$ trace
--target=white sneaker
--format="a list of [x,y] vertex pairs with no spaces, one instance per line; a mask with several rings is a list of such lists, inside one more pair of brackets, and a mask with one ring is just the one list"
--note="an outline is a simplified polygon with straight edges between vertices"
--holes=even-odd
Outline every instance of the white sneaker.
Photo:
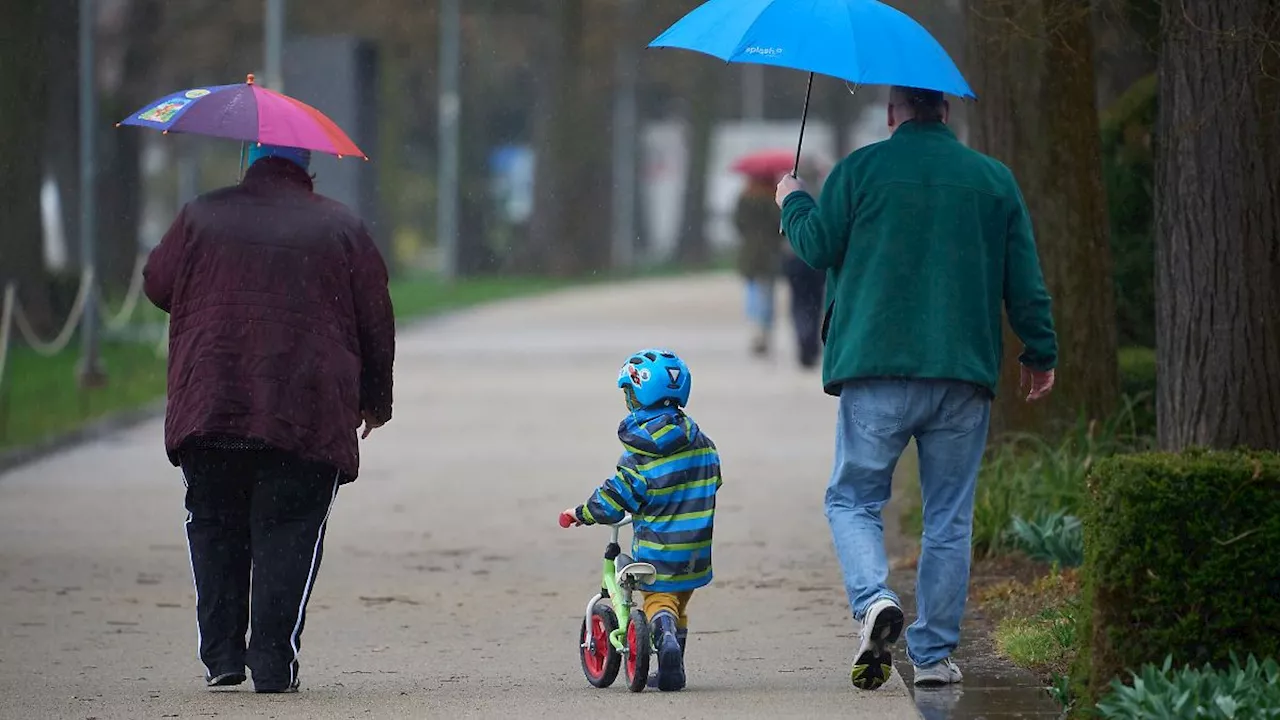
[[874,601],[866,612],[860,636],[860,642],[851,671],[851,683],[859,689],[870,690],[879,689],[892,675],[892,657],[888,648],[899,639],[904,623],[904,615],[897,603],[888,597]]
[[914,686],[943,686],[962,682],[963,676],[960,670],[949,657],[941,661],[925,667],[915,666]]

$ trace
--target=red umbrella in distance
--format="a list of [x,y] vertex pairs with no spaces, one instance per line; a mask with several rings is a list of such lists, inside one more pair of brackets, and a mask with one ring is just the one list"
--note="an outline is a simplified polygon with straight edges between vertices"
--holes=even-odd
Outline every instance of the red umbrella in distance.
[[732,171],[752,177],[778,179],[792,171],[795,165],[795,154],[788,150],[773,149],[755,152],[741,157],[730,167]]

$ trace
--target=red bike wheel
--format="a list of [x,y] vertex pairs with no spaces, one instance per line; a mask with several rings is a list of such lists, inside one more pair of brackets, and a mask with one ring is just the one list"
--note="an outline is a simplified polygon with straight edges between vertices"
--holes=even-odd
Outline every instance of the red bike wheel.
[[614,682],[620,670],[621,656],[613,647],[609,640],[610,634],[619,627],[613,609],[601,603],[593,607],[589,626],[585,618],[580,632],[579,652],[583,673],[591,685],[598,688],[607,688]]
[[647,686],[652,645],[651,632],[644,612],[639,609],[632,609],[630,616],[626,636],[627,655],[626,660],[626,671],[629,691],[640,692]]

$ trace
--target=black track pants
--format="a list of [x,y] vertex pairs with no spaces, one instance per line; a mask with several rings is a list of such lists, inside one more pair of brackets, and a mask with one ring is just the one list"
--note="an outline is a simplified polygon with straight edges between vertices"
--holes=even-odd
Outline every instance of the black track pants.
[[[296,683],[301,634],[305,623],[305,610],[321,561],[325,526],[338,490],[338,472],[329,465],[302,461],[290,453],[250,450],[194,450],[183,453],[182,466],[187,485],[185,504],[189,515],[186,527],[197,597],[199,655],[210,677],[250,668],[257,688],[280,689]],[[246,634],[252,624],[252,642],[246,649]]]

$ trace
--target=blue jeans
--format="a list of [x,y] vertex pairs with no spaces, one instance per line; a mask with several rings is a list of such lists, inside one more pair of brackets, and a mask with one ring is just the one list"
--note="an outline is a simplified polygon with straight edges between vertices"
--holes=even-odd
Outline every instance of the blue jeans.
[[775,304],[775,282],[773,278],[763,278],[746,280],[746,312],[749,319],[761,328],[767,330],[772,328],[774,320]]
[[957,645],[966,602],[970,570],[974,495],[989,425],[991,401],[988,390],[969,383],[945,380],[877,379],[848,382],[840,395],[835,465],[824,503],[854,617],[861,622],[870,604],[880,598],[899,599],[886,585],[889,569],[884,547],[882,509],[890,499],[893,470],[911,437],[916,438],[923,503],[924,529],[917,578],[917,620],[907,630],[908,655],[916,666],[927,666],[949,657]]

